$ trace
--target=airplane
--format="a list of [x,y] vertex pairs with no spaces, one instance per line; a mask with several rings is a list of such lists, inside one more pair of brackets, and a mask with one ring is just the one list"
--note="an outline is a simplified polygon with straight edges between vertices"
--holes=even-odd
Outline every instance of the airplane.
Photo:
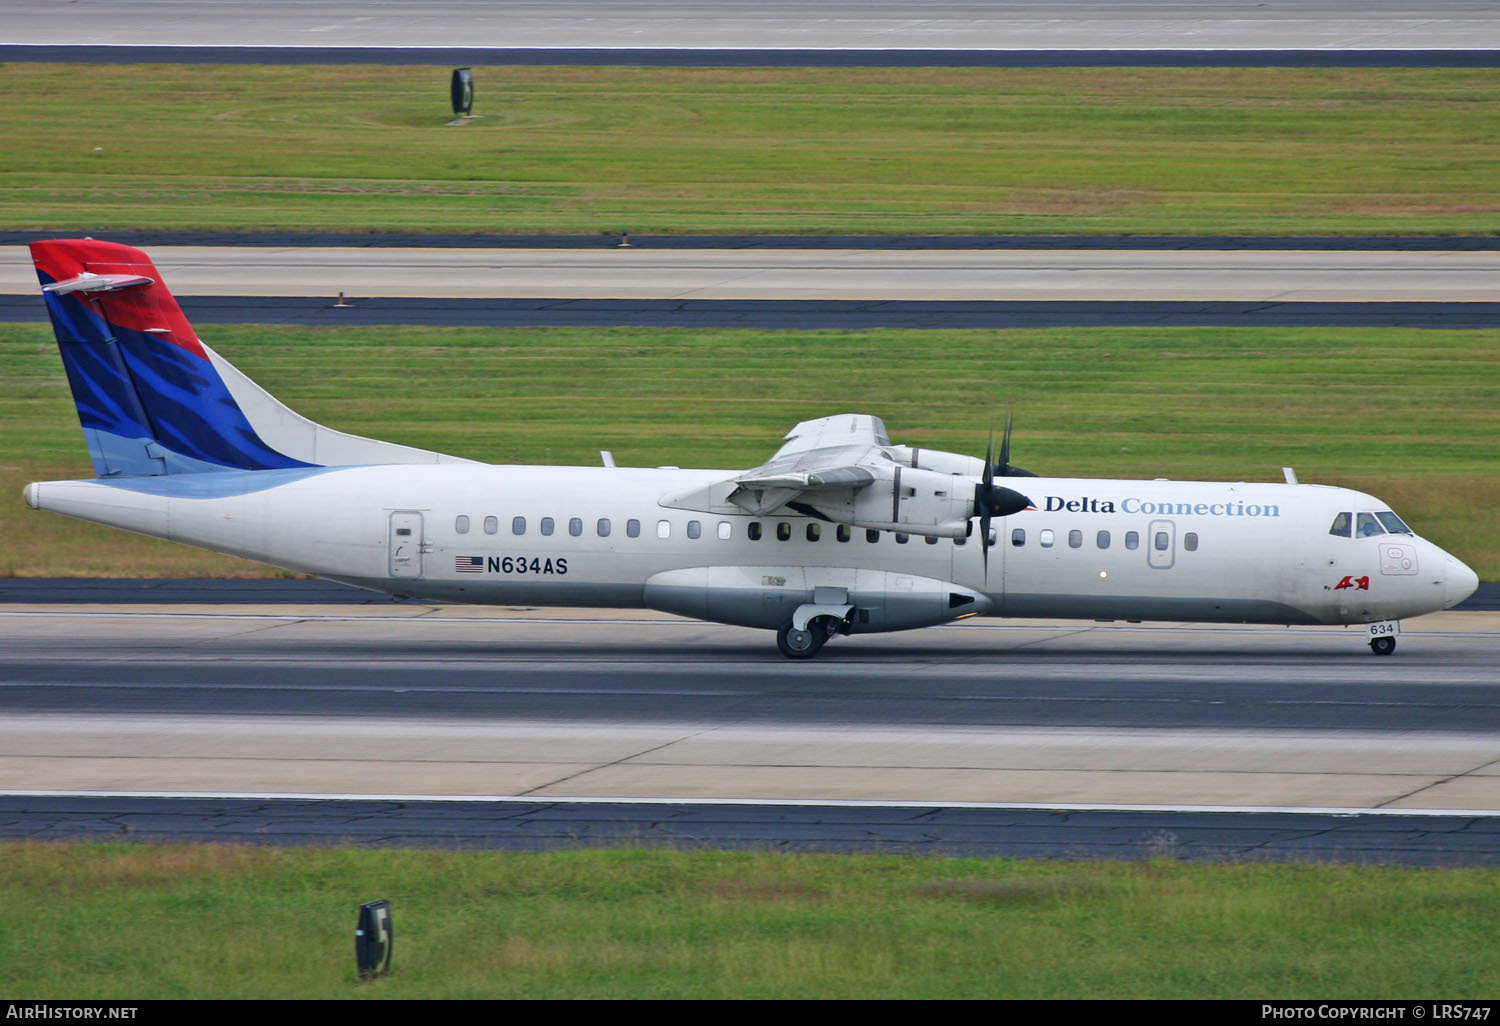
[[774,631],[783,656],[810,659],[835,637],[932,626],[977,616],[1296,625],[1363,625],[1374,655],[1393,653],[1401,619],[1452,607],[1477,590],[1476,572],[1409,528],[1384,501],[1354,490],[1295,482],[1259,483],[1038,477],[1009,463],[1010,420],[997,458],[992,438],[984,458],[893,444],[881,419],[865,414],[839,414],[797,424],[766,464],[741,470],[618,467],[606,451],[600,467],[497,465],[339,432],[292,412],[198,339],[148,255],[127,245],[86,239],[33,242],[31,249],[96,477],[28,484],[29,506],[395,595],[471,603],[654,609],[693,618]]

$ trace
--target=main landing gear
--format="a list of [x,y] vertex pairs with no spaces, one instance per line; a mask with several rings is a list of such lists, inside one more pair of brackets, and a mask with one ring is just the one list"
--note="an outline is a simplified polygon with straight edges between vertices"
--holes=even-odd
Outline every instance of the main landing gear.
[[1373,654],[1379,656],[1387,656],[1392,654],[1396,647],[1396,638],[1388,636],[1374,637],[1370,640],[1369,644]]
[[841,623],[828,615],[809,620],[805,629],[798,629],[790,622],[783,625],[777,632],[777,645],[782,655],[790,659],[809,659],[816,655],[830,638],[841,632]]

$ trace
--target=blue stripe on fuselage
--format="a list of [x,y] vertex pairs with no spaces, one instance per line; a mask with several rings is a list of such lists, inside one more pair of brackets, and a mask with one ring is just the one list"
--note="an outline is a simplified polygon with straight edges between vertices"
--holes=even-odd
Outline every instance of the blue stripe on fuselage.
[[302,467],[282,470],[244,471],[227,470],[215,473],[103,479],[96,483],[128,491],[173,498],[200,499],[227,498],[275,488],[327,473],[348,469],[341,467]]

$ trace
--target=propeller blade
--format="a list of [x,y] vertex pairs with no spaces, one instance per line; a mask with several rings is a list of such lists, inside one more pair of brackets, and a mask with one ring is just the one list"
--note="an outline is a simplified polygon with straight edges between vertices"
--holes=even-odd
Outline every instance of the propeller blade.
[[995,473],[1000,476],[1037,477],[1034,473],[1019,467],[1010,464],[1010,440],[1012,425],[1012,414],[1007,412],[998,463],[995,467]]

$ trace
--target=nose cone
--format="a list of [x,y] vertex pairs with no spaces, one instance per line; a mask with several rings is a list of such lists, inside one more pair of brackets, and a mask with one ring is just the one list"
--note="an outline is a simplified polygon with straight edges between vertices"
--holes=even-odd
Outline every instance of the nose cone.
[[1446,597],[1444,608],[1451,608],[1471,596],[1478,588],[1478,577],[1474,570],[1455,557],[1445,554],[1446,565],[1445,582],[1445,593]]

